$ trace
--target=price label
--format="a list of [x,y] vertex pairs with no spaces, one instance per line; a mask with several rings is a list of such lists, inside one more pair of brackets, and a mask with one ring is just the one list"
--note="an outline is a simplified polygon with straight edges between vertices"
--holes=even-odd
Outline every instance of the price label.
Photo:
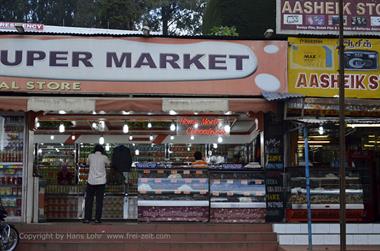
[[216,179],[212,181],[214,182],[212,183],[216,184],[220,184],[221,181],[218,179]]
[[142,194],[146,194],[148,192],[145,190],[140,190],[138,191]]
[[144,170],[144,174],[150,174],[150,170]]
[[244,192],[243,195],[246,196],[250,196],[250,192]]
[[204,171],[198,170],[197,169],[196,174],[200,175],[204,173],[202,172]]
[[212,192],[212,195],[215,196],[219,196],[219,192]]
[[157,170],[158,175],[159,174],[163,174],[164,172],[164,170]]
[[231,191],[227,192],[227,196],[233,196],[234,194],[234,192],[229,192]]
[[155,183],[161,183],[163,181],[159,178],[156,178],[155,181]]
[[147,183],[148,181],[148,179],[146,178],[141,178],[141,183]]
[[189,183],[187,184],[192,183],[192,179],[190,179],[186,178],[185,180],[184,178],[185,183]]
[[248,184],[248,180],[241,180],[241,184],[245,184],[244,185]]
[[263,180],[261,180],[257,179],[256,181],[255,179],[255,183],[258,184],[263,184]]
[[171,183],[177,183],[177,179],[170,179]]
[[190,174],[190,170],[185,170],[184,169],[183,174],[189,175]]
[[155,190],[155,194],[162,194],[162,191],[160,190]]
[[207,194],[207,190],[200,190],[200,194],[205,195],[203,194]]
[[177,170],[171,170],[171,174],[177,174]]
[[225,182],[228,184],[233,184],[235,182],[233,180],[229,179]]
[[177,190],[175,190],[174,193],[177,194],[181,194],[181,191]]

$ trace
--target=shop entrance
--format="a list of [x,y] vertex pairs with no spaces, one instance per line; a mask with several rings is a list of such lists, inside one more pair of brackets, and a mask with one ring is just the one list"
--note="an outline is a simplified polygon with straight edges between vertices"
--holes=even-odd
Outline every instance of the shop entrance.
[[[83,219],[84,195],[89,169],[86,160],[96,144],[102,144],[110,160],[115,147],[122,144],[130,149],[133,161],[132,170],[127,174],[121,174],[111,168],[107,168],[107,181],[103,209],[103,220],[128,220],[145,222],[156,221],[227,222],[265,222],[266,212],[266,198],[265,175],[262,165],[262,151],[260,123],[260,116],[249,113],[227,112],[185,112],[119,112],[67,113],[62,111],[58,113],[49,112],[42,114],[36,114],[33,142],[34,150],[34,174],[39,177],[39,200],[38,221],[74,221]],[[196,164],[194,158],[195,152],[200,152],[205,163],[200,165]]]

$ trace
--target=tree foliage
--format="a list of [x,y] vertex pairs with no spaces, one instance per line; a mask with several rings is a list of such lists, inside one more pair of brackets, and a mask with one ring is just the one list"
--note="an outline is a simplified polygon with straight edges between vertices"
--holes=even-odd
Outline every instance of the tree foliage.
[[241,37],[242,36],[262,35],[269,28],[275,30],[276,10],[276,0],[209,0],[203,20],[203,34],[210,34],[213,27],[226,26],[230,27],[234,26]]
[[152,30],[157,31],[163,30],[163,34],[199,34],[201,30],[202,17],[204,12],[207,0],[2,0],[0,6],[0,21],[19,22],[29,22],[42,23],[46,25],[69,26],[120,29],[126,29],[131,30],[140,29],[144,23],[150,26]]
[[230,27],[226,26],[216,26],[210,29],[210,35],[223,36],[239,36],[239,34],[234,26]]

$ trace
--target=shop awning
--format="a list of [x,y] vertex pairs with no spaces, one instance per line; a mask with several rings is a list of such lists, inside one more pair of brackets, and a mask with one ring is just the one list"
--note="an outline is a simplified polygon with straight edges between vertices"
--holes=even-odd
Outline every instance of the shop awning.
[[284,92],[262,92],[263,97],[267,100],[270,101],[278,101],[285,100],[293,98],[300,98],[305,96],[301,94],[288,93]]

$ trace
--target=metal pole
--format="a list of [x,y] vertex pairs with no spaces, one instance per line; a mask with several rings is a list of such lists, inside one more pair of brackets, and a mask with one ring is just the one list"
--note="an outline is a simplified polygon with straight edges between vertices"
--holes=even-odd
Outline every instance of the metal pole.
[[305,168],[306,188],[306,192],[307,208],[307,212],[308,232],[308,250],[311,251],[312,249],[312,227],[311,208],[310,187],[310,173],[309,160],[309,156],[308,151],[309,153],[308,142],[308,130],[306,126],[304,128],[304,148],[305,164]]
[[344,25],[343,4],[343,0],[339,0],[339,130],[340,134],[339,161],[340,193],[340,251],[346,251],[346,217],[345,213],[346,209],[346,196],[345,189],[346,185],[345,176],[345,164],[346,160],[345,155],[345,100],[344,77],[345,72],[344,67]]

